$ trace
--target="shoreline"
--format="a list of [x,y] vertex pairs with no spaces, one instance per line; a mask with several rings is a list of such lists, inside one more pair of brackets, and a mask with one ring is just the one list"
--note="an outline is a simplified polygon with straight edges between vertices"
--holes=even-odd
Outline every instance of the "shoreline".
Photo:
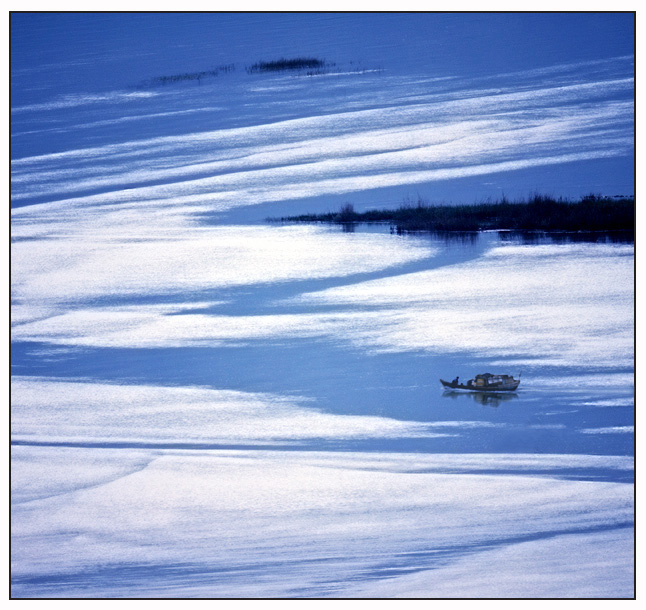
[[356,212],[351,202],[344,204],[339,211],[320,214],[307,214],[267,219],[273,222],[298,222],[349,225],[361,223],[374,224],[391,224],[391,232],[403,233],[414,232],[478,232],[483,231],[573,233],[603,233],[632,232],[634,237],[635,202],[633,197],[605,197],[590,195],[574,201],[553,198],[536,195],[528,201],[509,201],[504,199],[498,202],[467,205],[432,205],[420,199],[416,204],[404,203],[398,208]]

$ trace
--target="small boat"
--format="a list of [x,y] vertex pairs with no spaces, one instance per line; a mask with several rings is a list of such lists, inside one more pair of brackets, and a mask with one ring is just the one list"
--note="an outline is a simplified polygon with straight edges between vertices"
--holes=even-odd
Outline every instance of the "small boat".
[[515,391],[518,387],[520,383],[520,375],[517,381],[513,376],[505,375],[494,375],[489,373],[485,373],[467,381],[466,383],[459,383],[459,377],[450,382],[440,379],[444,388],[456,390],[465,390],[479,392],[506,392]]

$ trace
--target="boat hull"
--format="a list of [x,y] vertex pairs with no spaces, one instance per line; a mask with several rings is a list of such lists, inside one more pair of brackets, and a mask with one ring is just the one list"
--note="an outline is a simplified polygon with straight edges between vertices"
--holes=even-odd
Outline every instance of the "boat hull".
[[512,392],[516,390],[520,384],[520,380],[518,380],[508,384],[494,384],[486,386],[465,385],[460,383],[450,382],[440,379],[441,382],[444,388],[455,390],[461,390],[473,392],[489,393],[508,392]]

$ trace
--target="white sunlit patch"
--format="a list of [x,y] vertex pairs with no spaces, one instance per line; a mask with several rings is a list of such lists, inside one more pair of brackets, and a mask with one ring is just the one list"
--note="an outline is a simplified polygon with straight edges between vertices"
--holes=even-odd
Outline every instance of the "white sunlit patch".
[[289,399],[275,395],[212,389],[107,384],[22,377],[14,377],[12,381],[12,440],[17,441],[103,442],[174,443],[256,443],[324,439],[332,440],[365,438],[440,437],[447,433],[434,431],[434,425],[421,422],[401,421],[384,417],[339,415],[325,413],[306,403],[307,399]]
[[[480,145],[474,142],[454,152],[453,164],[443,149],[426,149],[376,155],[364,155],[343,159],[317,162],[270,169],[253,169],[216,176],[173,181],[175,171],[165,172],[166,184],[159,186],[141,186],[134,188],[109,190],[102,194],[83,197],[78,203],[87,207],[93,203],[112,204],[129,201],[154,202],[191,197],[205,205],[221,198],[234,199],[237,206],[257,204],[330,194],[343,194],[369,189],[470,177],[584,160],[606,158],[625,153],[630,140],[626,139],[626,146],[599,148],[589,151],[554,154],[552,149],[530,157],[496,162],[482,152],[474,156],[471,151],[480,151]],[[84,188],[108,187],[123,184],[127,177],[121,176],[112,179],[98,178],[60,189],[60,194]],[[17,188],[14,198],[19,200],[25,197],[47,195],[52,190],[25,181],[25,188],[22,193]],[[209,170],[197,167],[187,169],[188,175]]]
[[[54,200],[85,189],[106,191],[86,199],[86,206],[99,199],[104,203],[119,203],[125,196],[137,201],[157,201],[166,198],[219,194],[234,199],[239,206],[287,199],[463,177],[624,154],[632,148],[632,131],[626,127],[632,122],[634,110],[631,100],[605,99],[589,103],[591,97],[603,89],[604,94],[622,96],[633,86],[630,78],[518,91],[485,90],[456,93],[457,99],[431,99],[424,103],[361,109],[286,120],[265,124],[155,138],[12,160],[13,197],[16,202],[30,197],[47,197]],[[114,100],[137,99],[134,93],[114,95]],[[82,103],[74,98],[60,103]],[[96,166],[102,166],[105,170],[97,174]]]
[[[252,451],[148,451],[149,460],[135,449],[119,468],[108,448],[103,463],[82,447],[56,454],[50,464],[39,447],[21,447],[18,453],[23,464],[42,465],[44,474],[56,467],[50,486],[34,481],[33,500],[13,503],[12,546],[14,593],[22,591],[22,576],[51,578],[58,574],[56,595],[65,596],[78,591],[78,581],[63,578],[82,571],[85,594],[118,596],[265,597],[364,595],[415,595],[420,585],[392,577],[395,572],[418,574],[429,585],[424,594],[429,597],[446,592],[447,583],[431,574],[452,575],[450,592],[476,594],[491,591],[491,564],[511,569],[496,580],[498,592],[530,591],[534,597],[567,590],[567,586],[592,587],[596,594],[630,594],[632,581],[615,570],[630,563],[632,549],[633,491],[630,485],[532,476],[536,470],[602,463],[606,467],[623,467],[613,456],[443,455]],[[553,579],[555,553],[583,563],[587,569],[566,571],[558,561],[559,579]],[[21,468],[21,480],[26,486],[36,470]],[[175,565],[183,571],[181,583],[168,576]],[[532,586],[527,587],[527,574],[510,566],[531,567]],[[89,472],[81,472],[73,465],[86,460]],[[141,569],[146,578],[126,578]],[[69,480],[60,480],[69,463]],[[42,539],[55,539],[57,544],[43,545]],[[584,559],[606,557],[598,564]],[[483,580],[483,561],[489,567]],[[467,467],[473,474],[457,474]],[[195,570],[186,572],[187,560]]]
[[[100,148],[88,150],[88,158],[96,157],[93,165],[76,164],[72,166],[65,164],[59,169],[54,165],[27,159],[17,160],[13,165],[12,179],[14,199],[101,188],[114,190],[124,184],[140,184],[149,181],[166,182],[163,187],[140,187],[130,195],[138,199],[154,199],[171,187],[174,181],[183,179],[173,187],[177,195],[187,191],[200,192],[206,187],[213,191],[232,191],[242,184],[258,187],[266,183],[293,186],[315,176],[331,185],[344,176],[366,177],[367,173],[391,173],[391,180],[396,180],[394,170],[410,173],[416,169],[451,168],[454,172],[467,165],[476,167],[471,172],[489,167],[497,152],[506,154],[521,142],[527,147],[550,142],[552,152],[559,139],[565,144],[573,139],[572,129],[582,134],[582,117],[571,116],[542,122],[531,116],[526,117],[522,128],[518,126],[519,118],[515,115],[512,119],[475,117],[471,120],[454,120],[450,122],[421,123],[328,136],[321,134],[314,138],[293,141],[287,136],[284,142],[258,143],[232,142],[226,147],[229,137],[224,133],[211,134],[211,145],[208,149],[188,138],[182,141],[170,140],[166,143],[152,140],[144,158],[139,150],[125,146],[104,150]],[[596,129],[604,116],[586,116]],[[614,117],[616,111],[605,110]],[[151,157],[153,151],[163,154]],[[575,153],[580,154],[580,142]],[[56,157],[62,163],[65,157]],[[428,176],[441,175],[428,172]]]
[[[586,388],[591,387],[600,388],[604,391],[613,391],[617,389],[625,391],[625,388],[631,388],[634,384],[634,374],[630,373],[604,373],[602,375],[596,374],[589,374],[556,376],[552,377],[546,376],[539,376],[533,377],[533,382],[536,386],[551,389],[558,387],[564,387],[571,388],[578,392]],[[596,401],[584,403],[592,406],[596,406]],[[633,404],[633,400],[631,396],[629,404]],[[601,400],[597,399],[600,402],[606,402]]]
[[580,430],[581,433],[588,434],[634,434],[634,426],[614,426],[612,427],[588,428]]
[[[599,366],[632,365],[633,259],[631,246],[501,246],[474,262],[354,284],[305,295],[288,303],[334,305],[335,312],[245,316],[223,316],[208,312],[169,316],[190,309],[190,304],[92,307],[64,304],[96,297],[165,293],[311,278],[318,278],[369,271],[430,256],[434,248],[412,247],[413,241],[392,240],[388,235],[330,233],[314,227],[172,227],[173,214],[158,220],[168,237],[149,238],[136,232],[120,214],[120,224],[99,231],[94,241],[44,240],[13,243],[12,264],[23,273],[14,273],[14,338],[94,346],[148,346],[213,345],[227,341],[286,336],[329,336],[377,351],[442,350],[487,351],[489,357],[514,356],[514,366],[523,366],[523,352],[547,364],[580,363]],[[599,376],[594,383],[606,383]]]
[[524,364],[520,354],[526,354],[531,360],[556,365],[632,366],[634,287],[633,246],[595,248],[585,245],[539,247],[505,246],[495,248],[481,259],[458,265],[370,281],[303,295],[300,299],[307,303],[380,308],[383,324],[374,325],[367,321],[365,329],[358,329],[354,340],[368,348],[387,351],[425,350],[436,351],[472,351],[492,357],[512,356],[516,365]]
[[[623,530],[575,536],[559,536],[520,542],[503,547],[466,555],[455,562],[430,570],[411,570],[410,574],[396,575],[387,581],[366,584],[349,584],[343,594],[350,597],[425,598],[432,594],[434,598],[512,598],[521,599],[551,598],[555,599],[578,598],[630,597],[635,572],[630,567],[633,557],[631,549],[634,531]],[[569,567],[565,569],[553,560],[557,556]],[[581,557],[587,558],[582,565]],[[495,571],[497,578],[490,577]]]
[[69,493],[108,482],[145,468],[153,458],[146,452],[130,451],[126,453],[122,450],[82,451],[83,459],[78,459],[79,449],[60,447],[39,447],[35,452],[32,446],[16,445],[11,447],[12,501],[15,505],[65,493]]
[[598,400],[582,402],[581,404],[582,406],[605,407],[634,407],[634,397],[623,397],[625,398],[600,399]]
[[16,307],[17,320],[12,329],[13,340],[36,341],[62,345],[139,348],[234,345],[260,339],[335,336],[344,332],[350,334],[354,328],[361,327],[368,320],[376,318],[377,314],[343,312],[326,314],[232,315],[193,312],[194,303],[180,303],[171,305],[152,305],[97,307],[67,311],[53,308],[45,313],[42,308],[33,310],[28,307]]
[[107,94],[72,94],[58,97],[50,102],[14,107],[11,110],[12,113],[22,113],[32,111],[54,110],[68,108],[78,107],[90,104],[107,103],[117,103],[127,101],[132,101],[154,97],[157,93],[150,91],[126,92],[115,91]]
[[[318,227],[304,226],[273,227],[253,226],[201,227],[188,222],[181,212],[156,210],[144,225],[132,222],[138,213],[110,211],[100,215],[95,226],[91,215],[74,223],[71,219],[68,229],[61,221],[58,225],[59,238],[19,241],[12,243],[12,294],[17,306],[28,303],[48,304],[108,296],[172,293],[292,280],[332,277],[372,271],[429,257],[436,253],[433,248],[393,239],[386,235],[370,234],[332,234]],[[28,222],[25,227],[25,237],[32,229]],[[37,236],[40,224],[36,223],[34,230]]]

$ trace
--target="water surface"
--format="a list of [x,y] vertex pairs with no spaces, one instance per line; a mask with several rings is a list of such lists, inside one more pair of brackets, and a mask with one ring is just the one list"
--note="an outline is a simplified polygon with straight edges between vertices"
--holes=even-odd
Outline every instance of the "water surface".
[[[451,203],[528,195],[535,190],[562,196],[633,194],[633,23],[619,15],[375,15],[144,15],[12,15],[12,380],[12,593],[13,597],[629,597],[633,596],[634,359],[634,243],[616,236],[524,235],[493,232],[447,235],[397,235],[386,225],[346,227],[265,222],[265,218],[336,209],[347,200],[362,209],[424,198]],[[518,392],[502,395],[444,393],[438,380],[486,372],[522,375]],[[247,74],[245,64],[293,53],[323,56],[335,65],[323,75]],[[209,78],[163,86],[155,79],[234,63],[236,68]],[[496,52],[491,39],[502,34],[514,57]],[[469,29],[472,45],[449,44]],[[584,45],[602,24],[607,35]]]

